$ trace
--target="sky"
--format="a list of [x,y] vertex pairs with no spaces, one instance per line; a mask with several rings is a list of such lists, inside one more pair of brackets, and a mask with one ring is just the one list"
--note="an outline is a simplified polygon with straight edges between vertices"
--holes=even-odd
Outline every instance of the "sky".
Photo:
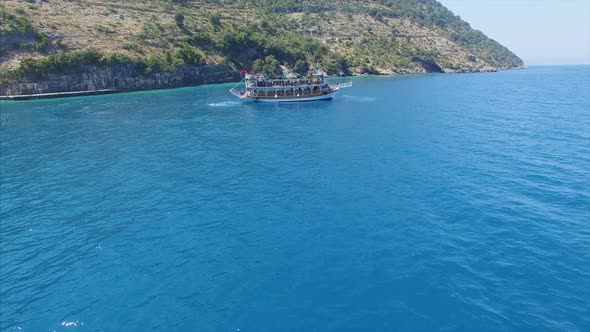
[[522,58],[527,65],[556,64],[590,64],[590,0],[441,0],[437,0],[470,24],[474,28],[480,30],[490,37],[508,48]]

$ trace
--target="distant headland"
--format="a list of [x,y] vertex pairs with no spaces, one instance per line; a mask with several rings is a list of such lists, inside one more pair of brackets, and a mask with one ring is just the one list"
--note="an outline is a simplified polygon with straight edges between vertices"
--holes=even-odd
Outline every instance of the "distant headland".
[[416,1],[404,0],[333,0],[329,1],[291,0],[190,1],[186,0],[143,1],[133,0],[123,1],[7,0],[0,7],[0,95],[9,96],[98,91],[129,91],[237,81],[242,67],[277,76],[286,71],[303,74],[313,65],[318,64],[330,75],[485,72],[526,67],[522,60],[505,47],[476,30],[435,0]]

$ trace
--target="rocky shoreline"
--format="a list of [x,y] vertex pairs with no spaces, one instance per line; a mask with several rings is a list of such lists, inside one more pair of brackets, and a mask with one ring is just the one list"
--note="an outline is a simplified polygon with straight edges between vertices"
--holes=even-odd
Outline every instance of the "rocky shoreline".
[[[67,74],[48,74],[41,78],[25,78],[20,81],[3,83],[0,87],[0,100],[20,100],[54,98],[126,92],[160,89],[166,89],[211,84],[238,82],[241,78],[239,74],[235,69],[225,65],[214,65],[196,66],[184,65],[171,72],[159,72],[148,75],[137,75],[134,66],[130,65],[115,65],[106,67],[86,66],[82,72]],[[406,68],[402,69],[392,68],[385,70],[380,70],[375,73],[367,73],[363,75],[388,75],[421,74],[432,72],[455,73],[493,72],[510,69],[523,69],[527,66],[516,68],[500,68],[466,69],[438,71],[429,71],[422,68],[413,70]]]
[[165,71],[138,75],[135,65],[131,64],[108,66],[84,66],[80,72],[64,74],[45,74],[41,78],[25,77],[21,80],[3,83],[0,89],[0,98],[4,100],[16,100],[18,96],[25,96],[29,99],[33,99],[35,95],[40,98],[62,94],[62,96],[79,95],[73,93],[83,93],[90,94],[97,91],[124,92],[159,89],[174,88],[210,84],[234,82],[240,79],[239,73],[227,65],[212,65],[198,66],[184,65],[171,72]]

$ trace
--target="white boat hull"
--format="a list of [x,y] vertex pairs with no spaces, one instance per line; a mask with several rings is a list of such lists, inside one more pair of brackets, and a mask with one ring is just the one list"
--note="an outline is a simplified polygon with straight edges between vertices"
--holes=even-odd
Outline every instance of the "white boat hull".
[[287,102],[301,102],[310,101],[325,100],[329,100],[331,99],[336,95],[337,91],[336,91],[323,95],[306,97],[282,98],[259,98],[253,97],[247,98],[245,99],[250,99],[257,102],[266,102],[270,103]]

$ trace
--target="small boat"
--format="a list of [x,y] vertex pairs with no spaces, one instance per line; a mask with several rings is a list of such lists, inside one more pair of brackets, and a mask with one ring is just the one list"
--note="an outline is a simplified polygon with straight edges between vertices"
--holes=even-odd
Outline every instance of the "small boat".
[[250,100],[262,102],[297,102],[321,100],[328,100],[333,98],[340,89],[353,86],[351,81],[342,83],[338,82],[333,86],[324,80],[323,72],[318,68],[315,72],[311,72],[308,76],[294,79],[288,78],[271,79],[266,74],[257,74],[253,72],[248,73],[244,69],[241,73],[245,78],[229,91],[238,98],[244,100]]

